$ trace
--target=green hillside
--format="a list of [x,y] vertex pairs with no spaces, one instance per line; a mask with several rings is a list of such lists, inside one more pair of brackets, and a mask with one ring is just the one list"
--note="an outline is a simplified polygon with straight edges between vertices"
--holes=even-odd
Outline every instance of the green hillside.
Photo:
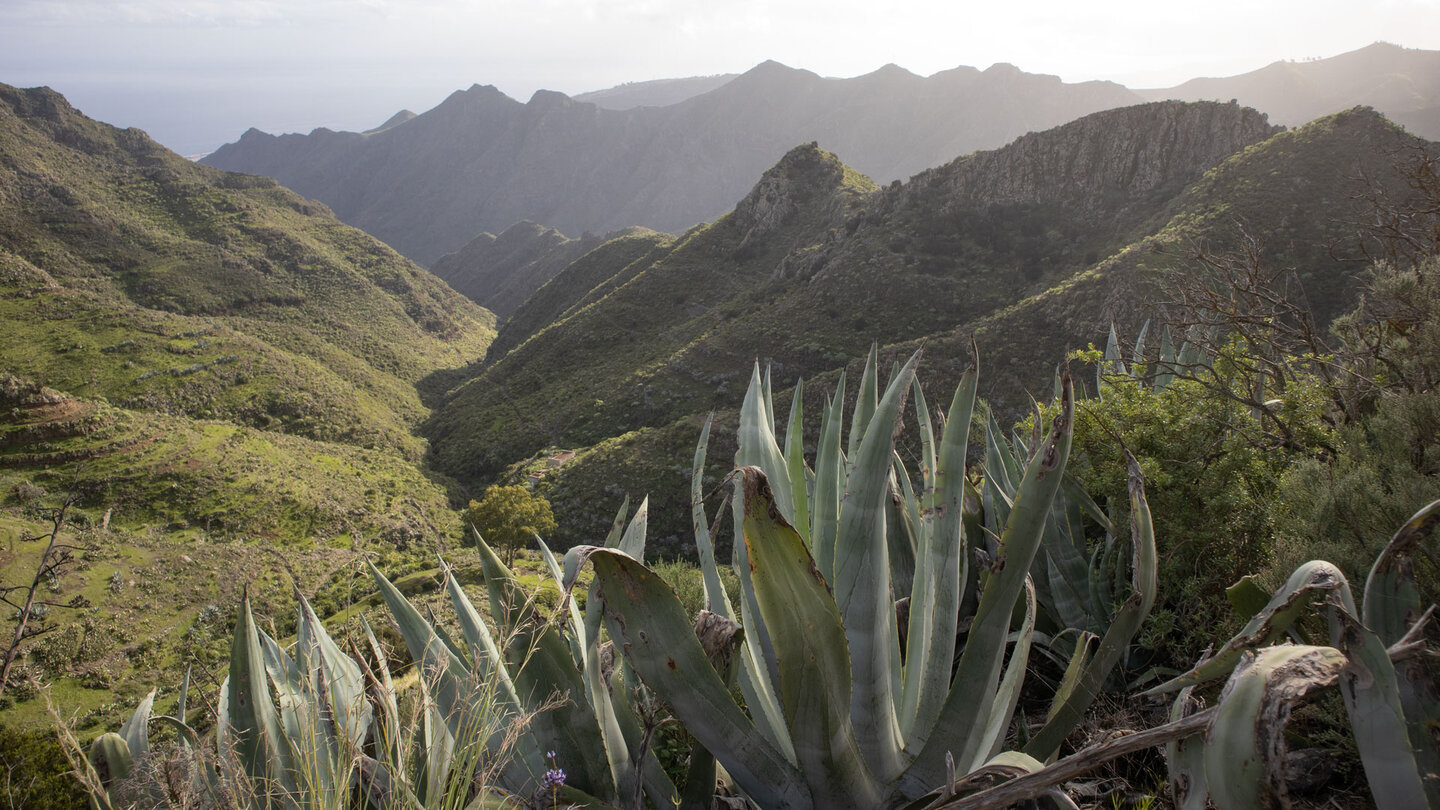
[[546,446],[587,446],[640,427],[666,425],[686,415],[736,405],[747,369],[757,357],[774,363],[782,378],[813,376],[864,354],[870,345],[921,338],[988,315],[1079,271],[1145,235],[1157,209],[1230,154],[1275,132],[1260,114],[1231,105],[1161,103],[1101,113],[985,154],[980,152],[881,191],[813,144],[796,148],[769,171],[732,213],[683,237],[661,258],[499,357],[493,352],[477,378],[457,389],[425,427],[437,469],[468,482],[484,480]]
[[[1369,184],[1397,196],[1406,189],[1395,165],[1419,142],[1369,109],[1351,110],[1288,133],[1250,128],[1251,138],[1188,175],[1177,166],[1178,155],[1213,154],[1245,118],[1235,106],[1169,104],[1093,116],[1090,139],[1077,125],[1028,137],[1005,150],[973,156],[862,199],[849,218],[804,234],[790,233],[743,276],[721,275],[716,267],[734,267],[732,256],[714,247],[727,220],[688,236],[682,247],[615,292],[495,362],[442,407],[429,424],[440,468],[465,480],[501,474],[504,458],[486,459],[486,449],[503,447],[513,461],[548,446],[597,447],[546,477],[557,514],[582,515],[599,494],[628,492],[683,503],[688,451],[674,432],[710,409],[731,420],[750,361],[772,362],[778,383],[806,377],[812,415],[838,366],[854,366],[873,340],[887,357],[902,357],[924,344],[926,376],[952,386],[965,366],[972,334],[985,368],[982,395],[1008,419],[1025,413],[1031,393],[1044,398],[1065,349],[1103,343],[1112,322],[1132,336],[1146,319],[1162,317],[1175,275],[1201,272],[1194,250],[1229,256],[1246,237],[1257,237],[1266,266],[1295,270],[1304,297],[1324,320],[1354,305],[1355,274],[1364,266],[1356,234]],[[681,317],[670,303],[679,292],[653,283],[687,246],[710,245],[712,260],[685,266],[701,291],[730,283],[733,297],[702,316]],[[638,318],[649,337],[643,355],[617,346],[608,330]],[[686,516],[654,510],[656,534],[684,536]],[[604,516],[561,529],[569,543],[603,530]],[[1192,146],[1164,151],[1154,145],[1163,132],[1185,133]],[[574,353],[579,371],[548,377],[552,364]],[[1122,180],[1149,177],[1150,188],[1122,192]],[[1112,160],[1096,156],[1100,139],[1118,142]],[[1016,178],[1045,180],[1027,191]],[[1158,166],[1170,167],[1167,180],[1156,181]]]
[[408,428],[426,413],[414,386],[426,374],[482,356],[493,333],[493,317],[374,239],[337,221],[324,207],[296,196],[267,179],[230,174],[191,163],[159,146],[138,130],[120,130],[87,119],[51,90],[0,88],[0,311],[9,327],[0,338],[0,370],[127,407],[210,418],[363,446],[392,448],[418,459],[421,447]]
[[0,568],[5,586],[30,582],[39,562],[53,509],[68,502],[62,536],[82,550],[48,586],[47,597],[75,607],[51,609],[54,630],[29,644],[20,675],[4,698],[6,725],[45,722],[43,702],[23,682],[28,674],[42,677],[85,729],[114,723],[120,710],[153,686],[173,686],[191,660],[213,667],[223,658],[228,617],[241,589],[248,587],[276,617],[287,613],[297,588],[334,613],[352,600],[367,558],[401,573],[433,565],[432,551],[463,536],[445,484],[418,466],[427,445],[413,430],[431,411],[419,387],[483,357],[494,332],[495,317],[375,239],[338,221],[328,210],[265,179],[217,171],[171,154],[137,130],[121,130],[90,120],[51,90],[0,87],[0,425]]

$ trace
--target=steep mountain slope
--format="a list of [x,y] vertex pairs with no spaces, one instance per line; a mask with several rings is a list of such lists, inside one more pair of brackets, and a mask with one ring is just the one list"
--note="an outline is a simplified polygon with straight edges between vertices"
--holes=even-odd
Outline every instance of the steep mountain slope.
[[610,110],[541,90],[524,105],[487,86],[456,93],[436,108],[402,124],[366,135],[317,130],[308,135],[272,136],[253,130],[204,159],[211,166],[274,177],[292,189],[326,203],[346,222],[365,229],[417,261],[428,264],[483,232],[497,233],[522,219],[543,223],[570,235],[637,225],[674,233],[724,214],[760,174],[796,144],[814,140],[881,182],[902,178],[976,149],[996,147],[1029,130],[1050,127],[1090,112],[1139,100],[1127,90],[1111,83],[1062,84],[1057,77],[1027,74],[1005,64],[982,71],[964,67],[923,78],[891,66],[858,78],[837,81],[768,61],[711,91],[668,106]]
[[729,215],[680,239],[667,255],[538,333],[490,363],[476,380],[460,388],[427,425],[438,468],[463,479],[480,479],[548,445],[588,445],[638,426],[665,424],[683,415],[732,404],[753,357],[770,358],[787,377],[826,370],[861,354],[870,345],[920,337],[987,315],[1072,274],[1149,232],[1145,224],[1161,206],[1230,154],[1275,132],[1261,115],[1233,105],[1170,102],[1099,113],[990,153],[979,153],[881,191],[814,144],[794,149],[772,168]]
[[101,396],[121,406],[211,418],[364,446],[389,447],[417,459],[422,446],[409,428],[427,413],[414,386],[425,375],[481,356],[493,333],[493,317],[384,245],[336,220],[329,211],[262,178],[234,175],[191,163],[159,146],[138,130],[122,130],[88,120],[50,89],[20,90],[0,85],[0,314],[8,326],[0,335],[0,369],[72,394]]
[[1440,140],[1440,52],[1405,48],[1390,43],[1378,42],[1364,48],[1330,58],[1301,62],[1280,61],[1249,73],[1223,78],[1197,78],[1172,88],[1134,91],[1148,100],[1171,99],[1189,100],[1234,98],[1242,104],[1266,111],[1275,122],[1294,127],[1316,118],[1359,105],[1370,106],[1424,138]]
[[[76,608],[51,610],[54,632],[29,642],[24,667],[43,678],[81,727],[111,726],[152,687],[174,688],[189,661],[221,670],[229,639],[225,618],[245,587],[261,611],[284,624],[292,592],[303,591],[327,617],[355,598],[364,559],[411,571],[461,530],[444,485],[418,466],[426,445],[413,429],[430,412],[417,387],[482,356],[494,331],[494,317],[388,247],[270,180],[198,166],[162,148],[138,130],[120,130],[88,119],[50,89],[0,89],[0,584],[27,588],[44,554],[48,509],[66,503],[60,535],[78,553],[48,585],[47,598]],[[15,688],[5,694],[4,724],[44,722],[44,700]]]
[[[876,340],[886,361],[926,346],[925,378],[943,391],[965,369],[972,334],[979,345],[986,399],[1008,416],[1024,411],[1028,391],[1044,397],[1065,350],[1103,341],[1112,321],[1129,336],[1167,300],[1167,274],[1200,272],[1191,252],[1198,245],[1223,256],[1248,235],[1262,238],[1267,265],[1296,268],[1305,294],[1323,318],[1349,306],[1359,267],[1354,224],[1363,220],[1364,177],[1396,194],[1405,189],[1394,163],[1418,142],[1372,111],[1360,109],[1324,119],[1294,132],[1275,133],[1257,114],[1232,105],[1163,103],[1103,113],[937,169],[851,204],[842,215],[756,242],[754,264],[736,260],[737,239],[723,240],[721,230],[738,218],[753,219],[760,199],[772,210],[786,207],[774,175],[794,176],[794,164],[827,161],[814,150],[792,152],[730,216],[684,239],[675,252],[690,262],[667,256],[620,288],[499,359],[437,411],[430,424],[438,464],[460,477],[495,475],[485,448],[498,443],[516,458],[548,444],[590,448],[545,479],[567,544],[604,530],[593,501],[641,491],[676,510],[672,518],[653,518],[655,537],[684,537],[686,446],[698,433],[697,415],[713,409],[731,419],[753,358],[772,364],[778,390],[802,375],[809,380],[807,412],[815,413],[837,367],[851,364]],[[702,316],[662,305],[676,293],[660,279],[683,268],[706,291],[727,282],[736,292]],[[651,349],[632,362],[604,326],[643,316],[633,308],[645,300],[649,341],[669,341],[670,350]],[[567,376],[577,387],[564,388],[544,371],[571,354],[586,373]]]
[[601,237],[587,232],[578,239],[570,239],[554,229],[523,220],[497,235],[482,233],[459,251],[440,257],[431,268],[435,275],[503,320],[507,318],[538,289],[570,264],[605,242],[647,229],[624,229]]
[[640,229],[631,229],[630,233],[606,241],[566,267],[527,298],[502,325],[487,354],[487,358],[498,358],[548,326],[565,320],[587,305],[604,297],[664,256],[675,241],[673,236]]

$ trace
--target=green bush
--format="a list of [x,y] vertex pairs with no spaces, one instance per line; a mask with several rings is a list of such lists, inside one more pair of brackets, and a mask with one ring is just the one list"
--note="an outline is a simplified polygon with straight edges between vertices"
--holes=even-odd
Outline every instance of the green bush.
[[70,768],[58,741],[52,731],[24,731],[0,725],[0,773],[8,807],[26,808],[26,810],[71,810],[86,806],[86,797],[79,784],[69,773]]

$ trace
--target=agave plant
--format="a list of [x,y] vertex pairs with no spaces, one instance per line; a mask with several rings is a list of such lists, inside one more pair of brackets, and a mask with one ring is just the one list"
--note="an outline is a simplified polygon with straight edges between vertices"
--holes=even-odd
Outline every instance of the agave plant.
[[[1291,704],[1312,690],[1339,684],[1373,798],[1378,808],[1440,808],[1440,695],[1423,633],[1434,608],[1422,611],[1412,559],[1418,548],[1440,525],[1440,500],[1421,509],[1395,534],[1370,571],[1359,610],[1344,574],[1329,562],[1313,561],[1300,567],[1233,639],[1182,675],[1149,691],[1159,694],[1183,690],[1174,715],[1179,716],[1190,689],[1229,675],[1203,746],[1198,738],[1172,745],[1170,753],[1171,782],[1178,808],[1204,808],[1208,799],[1223,810],[1263,807],[1286,802],[1284,724]],[[1275,644],[1303,632],[1300,620],[1318,611],[1328,626],[1328,645]]]
[[[255,624],[247,593],[241,604],[232,641],[229,675],[222,684],[216,719],[216,751],[214,757],[203,757],[198,734],[185,721],[189,672],[181,688],[175,716],[151,717],[153,691],[117,734],[103,734],[91,745],[89,761],[103,790],[92,798],[95,805],[132,807],[367,808],[371,810],[459,808],[467,804],[482,751],[467,738],[448,737],[429,684],[421,678],[420,723],[403,724],[389,672],[341,650],[302,595],[298,594],[297,641],[288,651]],[[169,764],[180,767],[180,774],[138,771],[150,748],[147,727],[152,720],[167,724],[179,733],[179,755]],[[373,658],[382,663],[385,659],[368,624],[363,624]],[[474,707],[486,706],[484,689],[466,695]],[[493,726],[504,720],[491,704],[484,720]]]
[[[732,507],[739,594],[729,595],[720,580],[701,480],[710,424],[702,431],[692,478],[694,524],[709,610],[743,627],[734,656],[744,707],[734,699],[671,590],[639,561],[614,548],[576,547],[564,561],[568,583],[587,562],[596,572],[593,587],[611,636],[644,682],[662,699],[747,796],[762,807],[892,807],[939,789],[995,760],[1015,712],[1036,622],[1036,591],[1028,577],[1066,467],[1073,417],[1073,387],[1065,376],[1054,425],[1025,458],[991,552],[971,568],[981,517],[978,496],[964,474],[977,377],[973,370],[962,377],[938,434],[915,378],[918,354],[895,371],[881,397],[873,351],[862,377],[848,441],[842,451],[843,379],[822,415],[813,471],[804,461],[801,438],[802,388],[797,384],[783,450],[777,440],[769,379],[756,368],[742,409]],[[1056,694],[1052,735],[1064,736],[1093,697],[1110,656],[1096,656],[1067,694]],[[896,454],[895,437],[906,399],[913,393],[920,433],[920,470],[913,479]],[[1148,511],[1137,467],[1130,496],[1135,548],[1153,548]],[[1001,760],[1038,769],[1037,757],[1009,752]],[[1154,581],[1126,597],[1149,606]]]
[[[656,710],[638,679],[623,666],[611,671],[601,647],[600,599],[588,602],[585,610],[569,599],[558,617],[543,616],[511,571],[477,533],[476,537],[491,611],[507,642],[497,645],[481,617],[442,560],[447,592],[464,634],[463,646],[424,618],[378,570],[371,571],[411,653],[432,685],[434,704],[451,740],[478,740],[502,761],[496,784],[510,795],[526,799],[538,797],[593,806],[644,807],[647,799],[656,807],[675,806],[682,793],[662,768],[650,743]],[[643,502],[627,526],[628,501],[620,508],[606,545],[636,562],[644,559],[647,507]],[[714,764],[703,755],[693,757],[686,785],[703,793],[707,804],[714,789]],[[536,540],[557,583],[563,578],[559,563],[541,540]],[[485,707],[473,704],[478,684],[489,684],[493,697]],[[502,722],[483,728],[479,719],[498,709]]]

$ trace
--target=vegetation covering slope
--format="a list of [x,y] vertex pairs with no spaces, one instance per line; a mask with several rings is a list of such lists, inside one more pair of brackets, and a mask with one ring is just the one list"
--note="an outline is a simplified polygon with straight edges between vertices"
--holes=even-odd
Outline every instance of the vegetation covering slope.
[[1162,103],[1097,114],[1000,149],[962,159],[882,191],[814,144],[797,148],[769,171],[732,213],[679,239],[666,256],[501,357],[495,354],[476,380],[456,390],[427,426],[437,468],[468,481],[483,478],[547,446],[588,445],[642,426],[657,426],[736,401],[735,378],[757,356],[772,362],[787,375],[814,375],[865,354],[870,344],[916,339],[992,313],[1091,264],[1143,236],[1154,211],[1231,153],[1273,133],[1260,114],[1231,105]]
[[[850,217],[830,221],[803,236],[789,231],[751,266],[736,262],[716,226],[689,234],[681,245],[706,246],[712,258],[704,264],[679,264],[682,247],[612,294],[492,363],[469,385],[460,388],[429,423],[440,468],[465,480],[489,480],[513,461],[551,446],[608,448],[604,454],[587,453],[547,476],[564,541],[577,541],[603,527],[602,515],[587,523],[571,521],[604,485],[682,503],[682,486],[665,483],[664,471],[685,463],[684,444],[671,435],[694,414],[736,406],[735,373],[754,357],[772,364],[780,379],[813,378],[861,356],[873,340],[898,358],[925,344],[927,374],[953,385],[973,338],[996,365],[981,394],[1009,420],[1027,410],[1030,395],[1044,396],[1063,350],[1103,342],[1112,322],[1130,336],[1174,299],[1175,280],[1204,271],[1195,250],[1225,256],[1258,235],[1263,263],[1276,270],[1297,269],[1298,289],[1324,321],[1352,307],[1363,256],[1356,234],[1368,189],[1400,196],[1406,185],[1396,166],[1419,142],[1372,111],[1356,110],[1280,134],[1237,106],[1171,103],[1104,113],[935,170],[858,202]],[[657,281],[673,263],[711,295],[724,284],[736,285],[729,301],[693,316]],[[644,317],[648,355],[611,343],[613,325]],[[683,512],[670,522],[656,509],[656,536],[684,536]],[[647,302],[644,315],[625,313],[626,301]],[[745,216],[752,197],[731,216]],[[566,375],[546,376],[559,363]]]
[[629,235],[648,233],[647,229],[637,228],[624,229],[602,236],[586,233],[578,239],[569,239],[555,229],[525,221],[511,226],[499,235],[484,233],[472,240],[458,251],[441,257],[431,267],[432,272],[456,290],[492,312],[503,322],[538,289],[572,263],[601,244]]
[[664,256],[676,239],[671,235],[634,229],[629,234],[605,242],[568,265],[529,296],[502,324],[486,355],[497,359],[544,328],[564,320],[628,282],[631,278]]
[[103,397],[121,406],[218,419],[364,446],[395,448],[417,458],[421,447],[408,428],[426,412],[414,386],[425,374],[481,356],[493,332],[493,317],[374,239],[340,223],[326,209],[261,178],[238,176],[194,164],[160,147],[137,129],[123,131],[87,119],[51,90],[0,88],[0,313],[9,327],[0,336],[0,368],[69,393]]
[[[120,130],[88,119],[51,90],[0,87],[0,419],[0,586],[27,585],[40,564],[53,509],[67,505],[61,535],[80,549],[47,585],[47,599],[75,606],[52,611],[57,630],[33,640],[11,687],[33,673],[54,684],[67,709],[82,711],[84,725],[110,722],[108,712],[159,682],[174,682],[193,653],[214,654],[234,597],[248,583],[270,582],[268,601],[278,611],[296,587],[313,597],[345,588],[366,555],[410,567],[461,527],[444,486],[417,466],[426,445],[412,430],[429,412],[420,384],[482,357],[494,332],[494,316],[373,238],[340,222],[325,208],[263,178],[236,175],[188,162],[134,130]],[[34,722],[44,705],[22,686],[6,694],[5,722]],[[343,600],[325,596],[327,615]]]

